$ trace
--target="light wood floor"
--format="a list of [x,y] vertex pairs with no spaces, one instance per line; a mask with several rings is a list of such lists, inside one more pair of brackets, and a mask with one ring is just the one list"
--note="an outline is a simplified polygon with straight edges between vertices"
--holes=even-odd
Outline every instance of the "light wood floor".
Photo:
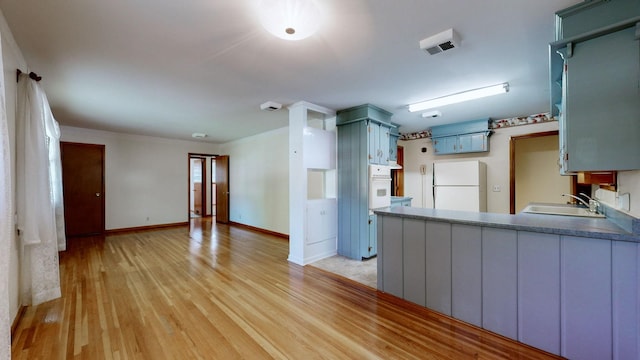
[[287,263],[288,243],[283,239],[232,226],[210,224],[205,218],[202,227],[196,227],[190,235],[185,227],[93,238],[76,239],[70,242],[68,251],[61,254],[62,298],[27,310],[18,326],[12,344],[13,359],[270,359],[505,359],[544,359],[553,357],[439,315],[318,269]]

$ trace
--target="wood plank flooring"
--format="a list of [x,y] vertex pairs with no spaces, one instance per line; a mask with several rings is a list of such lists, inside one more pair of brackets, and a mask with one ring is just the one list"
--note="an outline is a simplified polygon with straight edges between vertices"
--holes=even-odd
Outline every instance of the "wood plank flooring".
[[440,315],[340,277],[312,267],[303,267],[287,262],[288,244],[286,240],[237,227],[213,224],[205,219],[189,233],[186,227],[113,235],[102,238],[73,239],[60,259],[63,298],[28,308],[18,326],[12,344],[13,359],[362,359],[550,359],[554,357]]

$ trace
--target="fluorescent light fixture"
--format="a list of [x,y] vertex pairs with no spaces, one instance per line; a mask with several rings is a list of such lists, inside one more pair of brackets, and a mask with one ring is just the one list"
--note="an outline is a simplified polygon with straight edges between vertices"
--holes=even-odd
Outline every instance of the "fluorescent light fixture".
[[466,91],[429,100],[409,105],[408,107],[410,112],[415,112],[447,105],[466,101],[499,94],[509,92],[509,83],[503,83],[495,85]]

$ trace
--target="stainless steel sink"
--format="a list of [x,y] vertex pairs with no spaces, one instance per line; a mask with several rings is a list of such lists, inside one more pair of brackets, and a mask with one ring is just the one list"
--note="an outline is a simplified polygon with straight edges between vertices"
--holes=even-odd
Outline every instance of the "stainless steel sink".
[[522,212],[530,213],[543,214],[557,215],[568,216],[591,217],[598,218],[603,218],[606,217],[602,214],[591,212],[586,208],[571,206],[572,205],[554,204],[537,204],[533,203],[524,208]]

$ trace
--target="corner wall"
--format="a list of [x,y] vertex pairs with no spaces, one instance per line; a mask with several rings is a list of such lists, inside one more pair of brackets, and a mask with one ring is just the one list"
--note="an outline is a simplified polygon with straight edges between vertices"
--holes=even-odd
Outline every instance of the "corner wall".
[[230,221],[239,223],[283,234],[289,234],[289,158],[288,154],[289,142],[288,126],[271,131],[223,144],[220,146],[221,154],[229,155]]

